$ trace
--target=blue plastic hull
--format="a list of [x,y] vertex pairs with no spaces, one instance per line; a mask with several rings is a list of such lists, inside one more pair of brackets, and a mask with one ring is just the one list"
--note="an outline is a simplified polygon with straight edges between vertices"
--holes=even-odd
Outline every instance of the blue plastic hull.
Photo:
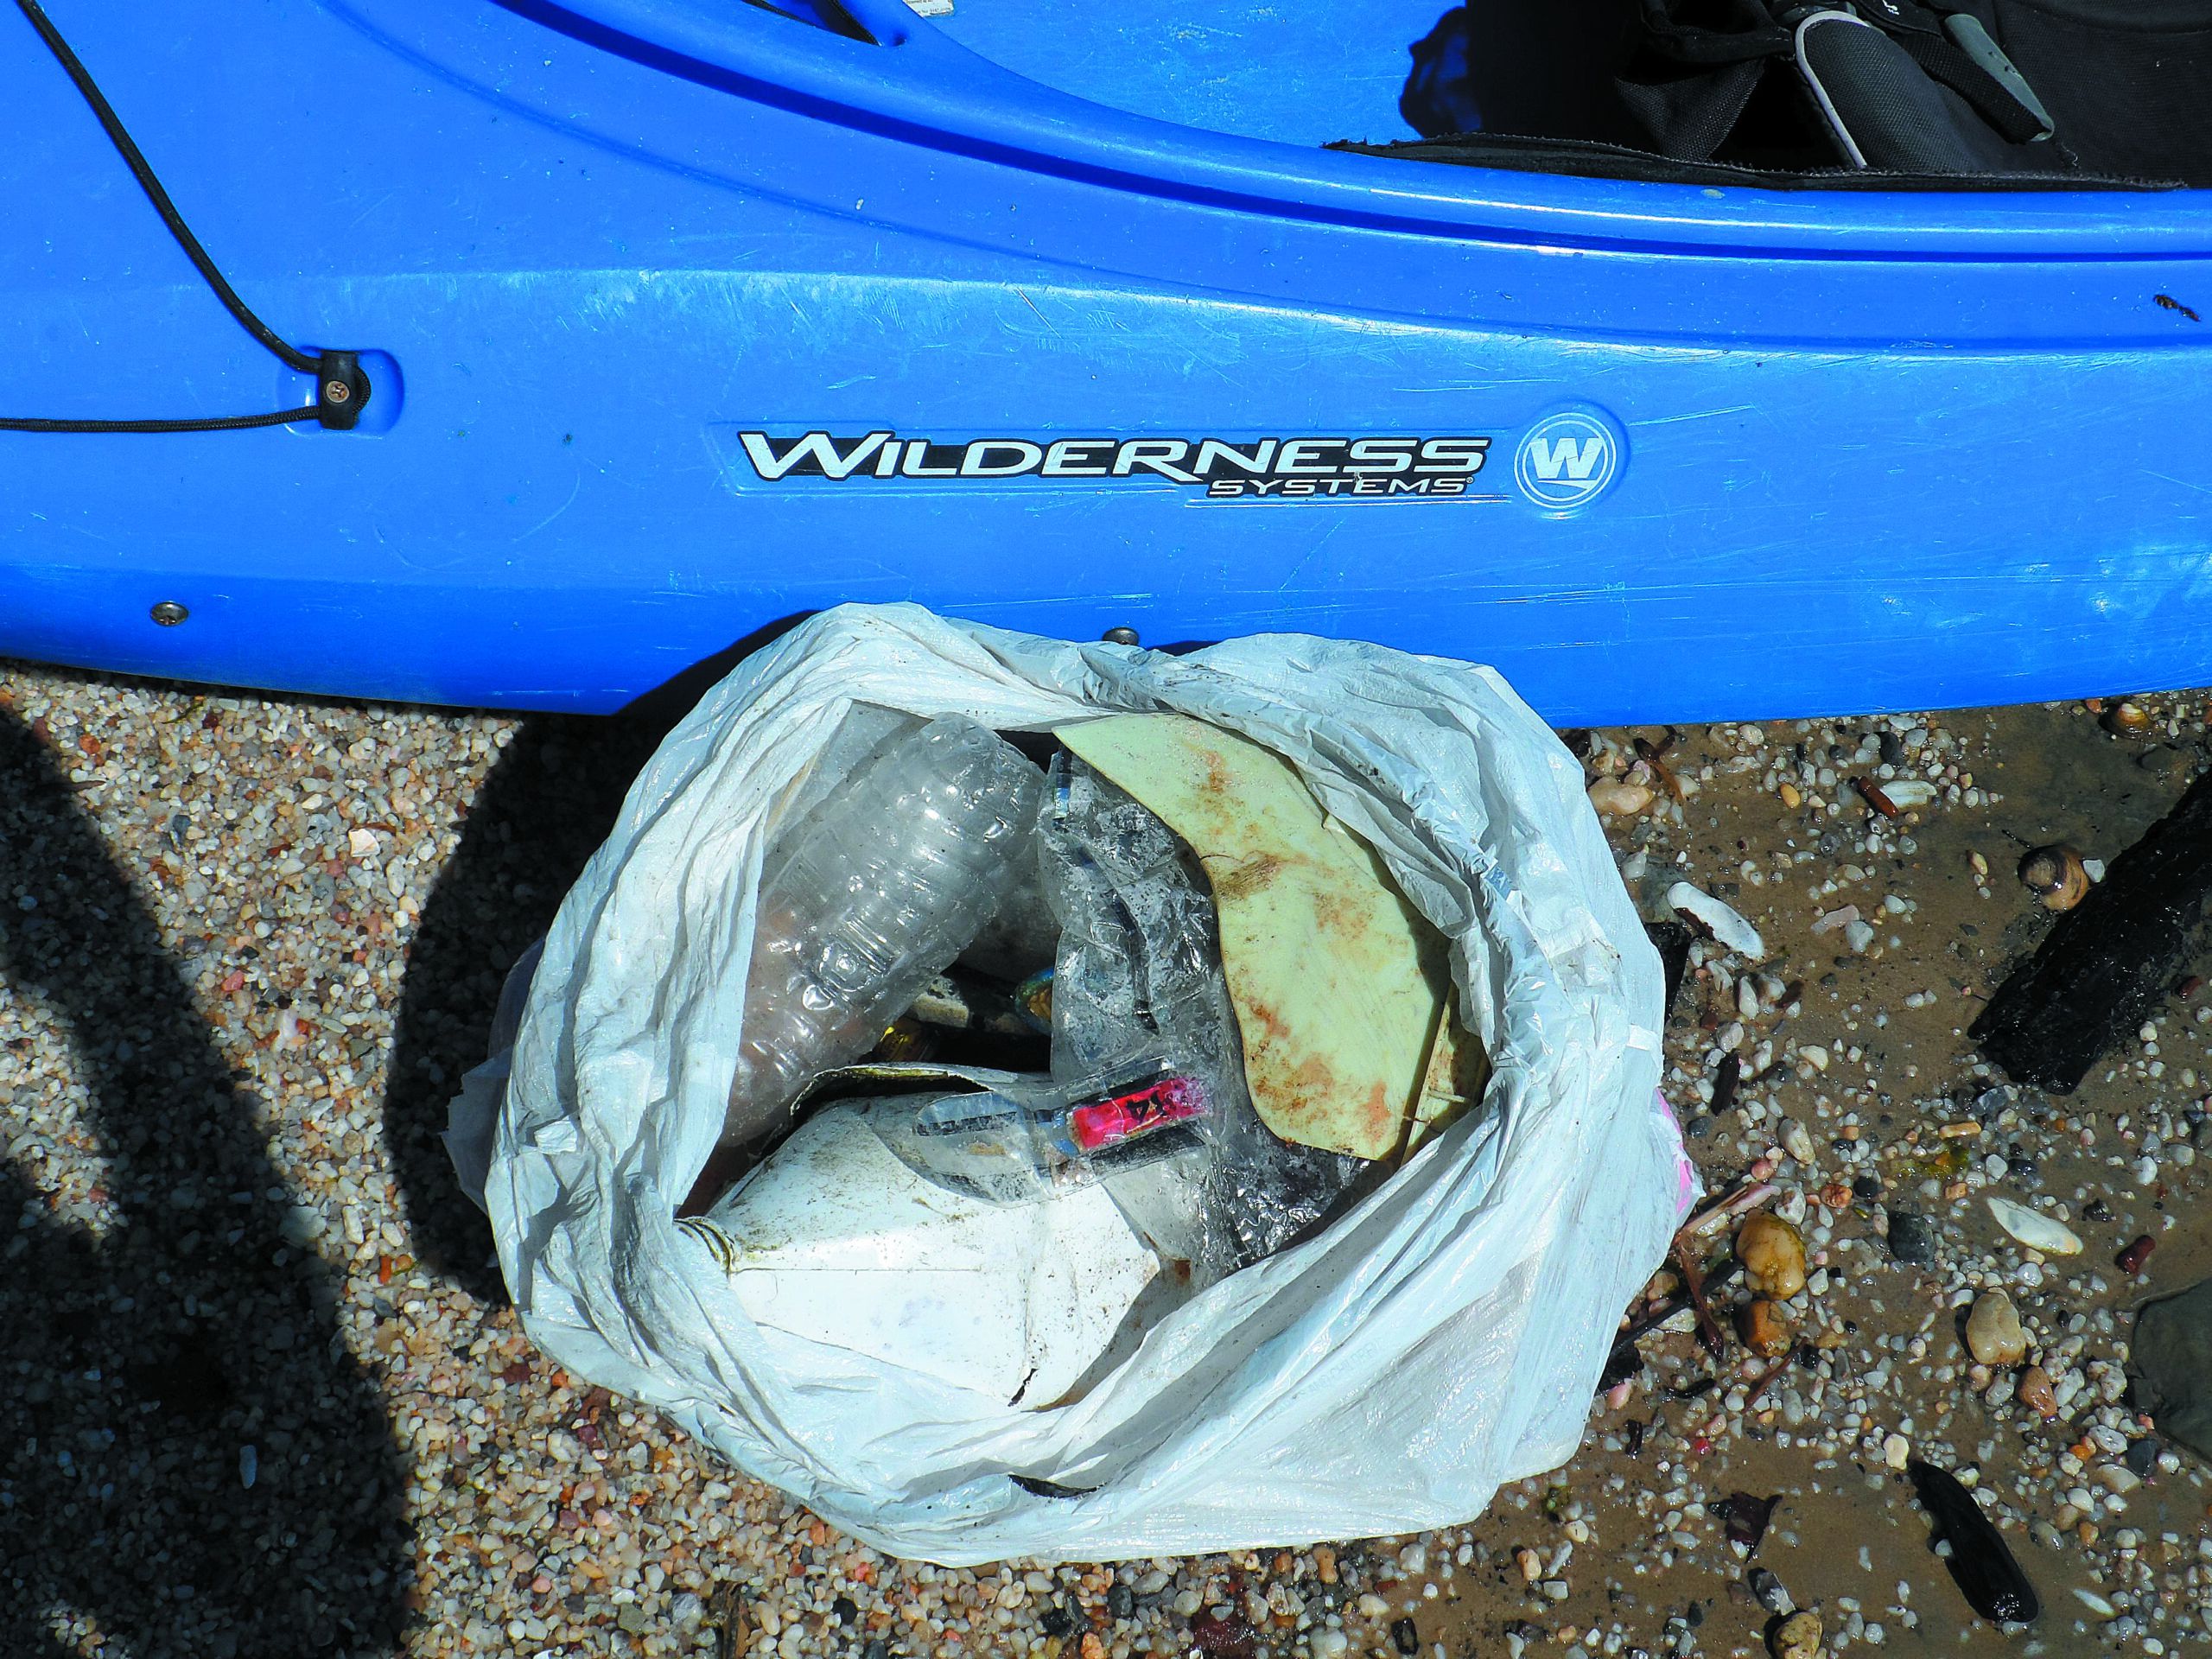
[[[1192,130],[1076,101],[987,64],[888,0],[854,8],[893,44],[869,45],[718,0],[576,0],[573,10],[465,0],[183,0],[161,6],[48,3],[232,282],[296,342],[379,353],[368,430],[92,437],[0,434],[0,654],[195,680],[432,702],[611,709],[781,616],[848,600],[917,599],[952,614],[1077,638],[1128,625],[1153,644],[1275,629],[1361,638],[1497,664],[1554,721],[1744,717],[2031,699],[2212,678],[2212,212],[2209,194],[1846,197],[1701,190],[1427,166]],[[0,414],[124,416],[245,413],[310,395],[217,308],[60,73],[10,7],[0,22]],[[807,433],[828,434],[853,476],[769,476]]]

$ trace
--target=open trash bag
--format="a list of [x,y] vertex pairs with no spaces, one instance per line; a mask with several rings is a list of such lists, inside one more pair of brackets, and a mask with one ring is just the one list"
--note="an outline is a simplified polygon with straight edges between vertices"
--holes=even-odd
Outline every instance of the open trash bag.
[[[1540,721],[1488,669],[1295,635],[1246,638],[1185,655],[1029,638],[898,607],[833,609],[747,658],[673,731],[632,789],[617,826],[562,906],[537,966],[512,1054],[499,1054],[454,1104],[456,1164],[474,1147],[505,1274],[531,1338],[575,1375],[659,1408],[702,1440],[856,1537],[897,1554],[963,1566],[1012,1556],[1090,1560],[1412,1532],[1475,1516],[1500,1483],[1554,1467],[1577,1447],[1621,1309],[1661,1259],[1694,1189],[1673,1121],[1658,1097],[1662,975],[1583,792],[1581,770]],[[1403,893],[1449,940],[1461,1020],[1491,1058],[1487,1094],[1330,1227],[1194,1294],[1069,1404],[1019,1404],[946,1382],[870,1332],[868,1354],[748,1319],[715,1241],[676,1218],[715,1143],[733,1078],[765,842],[792,788],[855,702],[1034,732],[1116,711],[1179,712],[1244,734],[1291,761],[1331,817],[1377,849]],[[1003,1310],[969,1309],[981,1333]]]

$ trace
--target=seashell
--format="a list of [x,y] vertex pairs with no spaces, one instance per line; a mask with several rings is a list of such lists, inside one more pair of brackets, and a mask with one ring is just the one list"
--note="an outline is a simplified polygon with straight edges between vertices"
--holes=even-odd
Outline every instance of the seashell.
[[1686,881],[1678,881],[1667,889],[1667,902],[1678,912],[1700,922],[1719,943],[1749,961],[1763,961],[1767,953],[1762,938],[1757,929],[1731,906]]
[[1886,783],[1881,788],[1892,804],[1902,810],[1910,810],[1929,805],[1935,800],[1937,791],[1935,785],[1924,779],[1904,779]]
[[1590,785],[1588,797],[1593,808],[1602,815],[1615,817],[1632,817],[1647,810],[1655,798],[1653,790],[1643,785],[1605,779]]
[[2082,1239],[2063,1224],[2033,1209],[2003,1198],[1989,1197],[1986,1201],[1991,1213],[2000,1227],[2019,1243],[2049,1255],[2078,1255],[2084,1248]]
[[2132,699],[2121,699],[2107,705],[2100,721],[2107,730],[2119,735],[2133,736],[2139,735],[2149,728],[2152,719],[2148,710]]
[[2061,912],[2073,908],[2088,894],[2091,882],[2080,854],[2069,847],[2056,845],[2035,849],[2024,856],[2019,867],[2019,877],[2046,908]]

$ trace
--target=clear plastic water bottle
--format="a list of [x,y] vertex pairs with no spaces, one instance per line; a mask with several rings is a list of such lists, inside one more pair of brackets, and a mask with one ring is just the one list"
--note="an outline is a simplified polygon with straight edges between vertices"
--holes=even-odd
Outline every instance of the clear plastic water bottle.
[[744,1034],[722,1138],[727,1146],[751,1141],[772,1126],[810,1079],[864,1054],[929,980],[965,950],[1017,878],[1017,855],[1031,839],[1043,780],[1038,768],[994,733],[967,719],[942,718],[883,743],[800,821],[779,836],[765,867],[743,1020]]

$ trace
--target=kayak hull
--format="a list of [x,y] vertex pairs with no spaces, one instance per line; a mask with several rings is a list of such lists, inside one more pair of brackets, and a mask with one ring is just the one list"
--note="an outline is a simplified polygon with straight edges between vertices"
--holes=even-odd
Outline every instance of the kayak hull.
[[[373,389],[361,430],[0,437],[0,653],[116,671],[357,697],[524,708],[611,710],[783,618],[844,601],[918,600],[950,614],[1071,638],[1126,626],[1154,645],[1271,630],[1353,637],[1497,664],[1555,722],[1769,716],[2014,701],[2212,681],[2212,211],[2196,193],[1982,198],[1786,196],[1497,175],[1242,142],[1181,171],[1146,160],[1140,122],[1116,174],[1033,109],[1032,131],[903,112],[908,81],[994,84],[943,43],[834,47],[906,78],[860,104],[836,99],[844,66],[782,63],[835,37],[763,12],[724,35],[676,2],[597,13],[400,0],[164,8],[162,22],[59,0],[49,5],[232,283],[296,344],[365,350]],[[56,68],[13,14],[0,17],[0,105],[18,128],[0,159],[1,415],[228,415],[308,401],[308,384],[259,351],[202,288]]]

